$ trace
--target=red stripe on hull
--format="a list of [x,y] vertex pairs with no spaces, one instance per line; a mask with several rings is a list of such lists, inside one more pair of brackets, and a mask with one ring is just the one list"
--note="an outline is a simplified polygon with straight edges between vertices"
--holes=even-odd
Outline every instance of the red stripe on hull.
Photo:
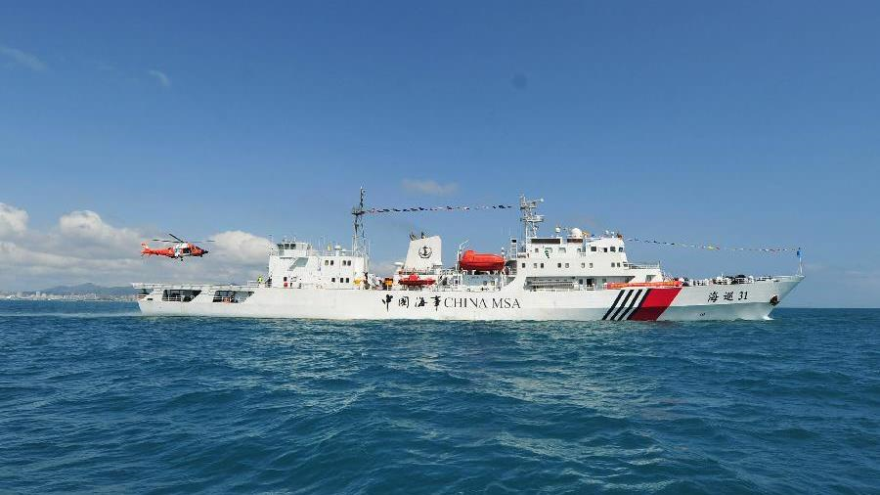
[[638,309],[632,313],[628,319],[636,321],[654,321],[658,319],[672,303],[676,296],[682,290],[679,288],[672,288],[664,289],[656,288],[651,289]]

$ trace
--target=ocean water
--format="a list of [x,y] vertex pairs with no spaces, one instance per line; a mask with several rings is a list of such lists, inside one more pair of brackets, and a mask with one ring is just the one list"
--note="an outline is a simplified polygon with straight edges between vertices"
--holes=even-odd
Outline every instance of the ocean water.
[[365,323],[141,317],[131,303],[1,302],[0,307],[0,492],[177,493],[712,493],[880,493],[880,310],[779,310],[770,322],[684,323]]

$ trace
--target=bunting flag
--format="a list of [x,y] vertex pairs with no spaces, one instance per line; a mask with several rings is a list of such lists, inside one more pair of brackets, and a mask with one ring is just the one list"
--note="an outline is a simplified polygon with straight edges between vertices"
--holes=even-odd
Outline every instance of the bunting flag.
[[800,248],[796,247],[773,247],[765,248],[735,247],[723,246],[708,244],[692,244],[677,242],[673,242],[633,238],[626,238],[627,242],[637,242],[649,244],[654,244],[668,246],[700,249],[714,251],[729,251],[752,252],[758,252],[776,254],[786,252],[796,252],[800,258]]
[[505,205],[487,205],[485,206],[445,206],[423,207],[397,208],[369,208],[364,210],[364,213],[369,214],[396,213],[425,212],[446,211],[466,211],[489,210],[498,210],[513,209],[513,206]]

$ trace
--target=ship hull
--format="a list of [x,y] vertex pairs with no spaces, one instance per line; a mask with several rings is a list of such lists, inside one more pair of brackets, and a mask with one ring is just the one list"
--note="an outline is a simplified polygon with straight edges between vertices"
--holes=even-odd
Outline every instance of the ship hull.
[[[178,286],[151,286],[151,291],[137,302],[143,314],[157,316],[190,316],[352,320],[427,320],[506,321],[517,320],[554,321],[665,321],[754,320],[768,319],[772,311],[802,279],[802,277],[779,277],[771,280],[745,284],[696,286],[673,288],[632,287],[612,290],[533,291],[510,286],[497,291],[412,290],[334,290],[309,288],[241,287],[236,290],[248,296],[240,302],[219,301],[215,295],[219,289],[230,290],[229,286],[198,285]],[[199,291],[198,295],[186,302],[162,299],[164,291],[182,288]]]

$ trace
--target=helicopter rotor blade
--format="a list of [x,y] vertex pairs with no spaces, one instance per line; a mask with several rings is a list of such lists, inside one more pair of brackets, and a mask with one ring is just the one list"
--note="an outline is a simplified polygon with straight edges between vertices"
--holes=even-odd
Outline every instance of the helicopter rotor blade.
[[172,234],[170,232],[168,235],[172,238],[181,243],[187,242]]

